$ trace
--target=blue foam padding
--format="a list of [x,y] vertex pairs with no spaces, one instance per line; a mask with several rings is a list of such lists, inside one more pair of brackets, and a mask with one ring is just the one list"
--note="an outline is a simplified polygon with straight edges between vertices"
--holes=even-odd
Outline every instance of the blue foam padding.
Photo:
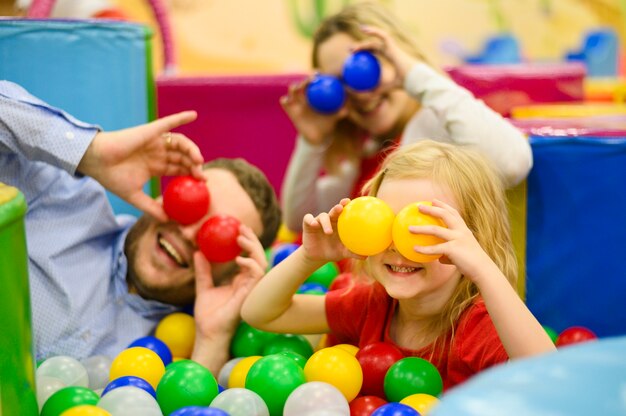
[[530,137],[535,163],[528,178],[526,278],[527,304],[540,322],[560,332],[569,326],[585,326],[601,337],[626,334],[626,263],[625,259],[626,243],[626,138],[576,137],[572,138]]
[[[6,79],[21,85],[34,95],[84,121],[100,125],[105,130],[115,130],[149,122],[148,98],[149,78],[148,80],[147,44],[150,34],[144,26],[130,23],[92,20],[48,20],[6,19],[0,21],[0,79]],[[116,213],[128,213],[139,216],[139,211],[115,196],[109,195]],[[150,194],[149,182],[144,189]]]

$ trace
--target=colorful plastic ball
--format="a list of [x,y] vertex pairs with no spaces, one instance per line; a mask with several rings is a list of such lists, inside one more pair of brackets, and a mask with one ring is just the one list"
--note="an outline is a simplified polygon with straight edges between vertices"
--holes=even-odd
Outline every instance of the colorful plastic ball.
[[327,293],[328,289],[324,286],[318,283],[304,283],[298,288],[297,293],[300,294],[308,294],[323,295]]
[[193,317],[185,313],[178,312],[167,315],[160,321],[155,330],[155,337],[161,340],[168,346],[172,356],[180,358],[190,358],[192,352],[195,339],[195,322]]
[[244,358],[233,366],[227,384],[228,388],[241,388],[245,387],[246,379],[251,368],[254,364],[262,358],[262,356],[250,356]]
[[306,99],[310,107],[322,114],[332,114],[337,112],[344,105],[346,97],[345,91],[342,83],[337,77],[329,75],[317,74],[307,86],[305,90]]
[[573,326],[566,329],[559,334],[556,343],[556,347],[561,347],[573,344],[589,341],[596,340],[597,338],[596,334],[589,329],[581,326]]
[[385,375],[392,365],[404,357],[404,355],[398,348],[391,344],[382,342],[378,342],[369,344],[360,349],[356,356],[363,371],[363,382],[360,395],[371,395],[381,397],[385,397],[384,384]]
[[269,416],[269,411],[266,404],[258,394],[250,390],[242,388],[233,388],[220,393],[211,403],[211,407],[217,408],[223,410],[230,416]]
[[98,406],[108,411],[115,416],[120,415],[135,415],[156,416],[161,414],[161,409],[155,398],[143,389],[133,386],[124,386],[116,389],[112,390],[101,398],[98,403]]
[[373,412],[371,416],[421,416],[416,410],[411,407],[407,405],[395,402],[390,402],[380,407]]
[[61,380],[55,377],[45,376],[36,376],[36,397],[38,405],[40,412],[47,399],[51,396],[58,391],[67,386],[67,384]]
[[224,364],[220,370],[218,374],[218,386],[228,386],[228,381],[230,377],[232,370],[237,363],[241,361],[245,357],[237,357],[232,359],[231,359]]
[[400,403],[407,405],[411,407],[417,411],[422,416],[426,416],[430,409],[434,407],[439,401],[439,399],[429,394],[420,393],[408,396],[401,400]]
[[113,359],[104,355],[95,355],[81,360],[81,363],[85,368],[88,374],[89,384],[89,388],[93,390],[103,389],[108,384],[109,380],[110,367]]
[[350,402],[349,406],[350,408],[350,416],[370,416],[375,410],[384,405],[387,404],[387,401],[379,397],[375,396],[359,396]]
[[556,344],[558,337],[558,333],[552,328],[544,325],[543,327],[546,332],[552,341],[552,342]]
[[45,376],[57,378],[62,381],[68,386],[75,386],[88,387],[89,383],[88,373],[83,364],[74,358],[69,356],[53,356],[42,362],[35,372],[37,377]]
[[218,384],[215,378],[207,368],[194,361],[187,360],[167,370],[156,390],[157,396],[157,400],[164,414],[168,415],[176,410],[186,406],[209,406],[211,402],[218,394]]
[[446,227],[445,223],[441,219],[419,212],[419,205],[432,205],[432,203],[427,201],[421,201],[409,205],[404,208],[397,214],[393,223],[392,231],[393,241],[396,248],[404,257],[410,260],[421,263],[436,261],[442,254],[428,255],[418,253],[414,250],[414,246],[418,245],[423,246],[429,246],[439,244],[445,242],[441,239],[434,236],[422,234],[414,234],[409,231],[409,226],[414,225],[434,225]]
[[224,215],[216,215],[207,219],[202,225],[196,237],[199,249],[210,262],[227,262],[233,260],[240,254],[242,250],[237,241],[239,235],[240,221],[232,216]]
[[43,406],[41,412],[41,416],[60,416],[64,411],[76,406],[83,405],[96,405],[99,399],[98,395],[92,390],[85,387],[75,386],[68,386],[59,390],[50,396]]
[[273,249],[273,253],[271,262],[272,268],[278,264],[299,248],[301,244],[293,243],[282,244],[277,246]]
[[256,329],[245,322],[241,321],[231,341],[230,349],[232,357],[262,356],[264,347],[276,336],[276,334]]
[[295,232],[291,230],[282,222],[278,230],[275,242],[280,243],[293,243],[298,239],[299,235]]
[[332,346],[335,348],[339,348],[344,350],[354,356],[359,352],[359,348],[358,347],[351,344],[347,344],[343,343],[345,344],[339,344]]
[[205,216],[208,211],[210,200],[209,192],[205,182],[189,176],[179,176],[171,180],[167,185],[163,193],[163,207],[168,217],[184,225],[192,224],[198,221]]
[[387,372],[384,379],[384,389],[386,397],[390,402],[399,402],[406,397],[413,394],[424,393],[434,396],[438,396],[443,390],[443,382],[440,374],[438,370],[433,364],[426,360],[418,357],[407,357],[398,361],[391,366]]
[[294,360],[303,370],[306,364],[308,356],[307,358],[296,352],[292,351],[282,351],[277,354],[282,355],[283,355]]
[[335,262],[328,262],[319,268],[308,277],[305,281],[305,283],[317,283],[322,285],[326,288],[330,287],[333,281],[339,274],[339,268]]
[[198,406],[188,406],[177,410],[168,416],[231,416],[223,410],[217,408]]
[[101,408],[94,405],[79,405],[64,411],[60,416],[111,416],[111,413]]
[[331,414],[334,412],[341,415],[348,415],[350,411],[348,403],[342,393],[334,386],[324,382],[315,381],[305,383],[299,386],[290,394],[285,403],[283,414],[285,416],[296,416],[307,415],[318,411],[328,412],[326,414]]
[[392,241],[392,226],[395,216],[393,211],[383,200],[370,196],[364,196],[353,199],[345,206],[338,219],[338,235],[344,246],[354,253],[365,256],[377,254],[388,248]]
[[377,87],[380,81],[381,71],[381,67],[379,61],[371,52],[363,50],[364,51],[358,51],[349,56],[344,63],[342,79],[352,90],[359,91],[368,91]]
[[288,397],[297,387],[306,382],[304,371],[293,359],[281,354],[274,354],[262,358],[255,363],[250,369],[245,382],[245,388],[257,393],[263,400],[266,404],[271,415],[282,415],[284,405]]
[[268,342],[263,350],[262,355],[270,355],[285,351],[292,351],[301,355],[308,359],[313,353],[313,349],[310,343],[304,336],[296,334],[278,334]]
[[149,349],[155,352],[162,360],[164,365],[166,366],[172,362],[172,354],[169,348],[165,342],[158,338],[153,336],[146,336],[137,339],[130,344],[127,348],[136,347],[144,347]]
[[307,381],[320,381],[328,383],[340,390],[348,402],[354,399],[361,389],[363,378],[363,373],[358,361],[355,356],[343,349],[331,347],[319,350],[312,355],[307,362],[304,369]]
[[141,378],[148,382],[155,389],[165,372],[165,367],[160,357],[153,351],[144,347],[133,347],[124,350],[117,355],[112,362],[109,376],[111,381],[126,376],[133,376]]
[[127,386],[131,386],[139,388],[144,390],[151,395],[156,399],[156,392],[152,385],[145,380],[141,378],[134,376],[125,376],[114,379],[110,382],[101,393],[101,397],[105,395],[112,390],[121,387]]

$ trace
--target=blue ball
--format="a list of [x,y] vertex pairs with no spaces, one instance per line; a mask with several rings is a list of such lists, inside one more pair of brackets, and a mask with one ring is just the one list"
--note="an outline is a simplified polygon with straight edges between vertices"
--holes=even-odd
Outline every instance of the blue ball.
[[343,81],[352,89],[356,91],[368,91],[377,87],[380,81],[381,69],[379,61],[371,52],[365,51],[358,51],[348,57],[345,62],[343,68]]
[[297,292],[297,293],[306,294],[311,292],[326,293],[328,292],[328,289],[324,286],[318,283],[303,283],[299,288]]
[[139,338],[132,342],[127,348],[136,347],[144,347],[149,349],[156,353],[162,360],[165,367],[172,362],[172,356],[171,351],[167,345],[161,340],[153,336],[144,336],[146,337]]
[[376,409],[370,416],[420,416],[420,413],[411,407],[407,405],[401,403],[395,402],[390,402]]
[[272,262],[271,266],[273,267],[275,266],[295,251],[300,245],[295,243],[289,243],[278,246],[274,251],[272,258]]
[[345,92],[341,81],[336,77],[329,75],[318,75],[306,86],[306,97],[309,104],[315,111],[324,114],[331,114],[337,112],[343,105],[345,101]]
[[228,413],[220,409],[211,407],[191,406],[187,406],[182,408],[181,408],[170,414],[170,416],[228,416]]
[[101,394],[101,398],[110,391],[119,387],[130,386],[141,388],[149,393],[156,399],[156,393],[153,387],[145,380],[141,378],[134,376],[123,376],[109,382]]

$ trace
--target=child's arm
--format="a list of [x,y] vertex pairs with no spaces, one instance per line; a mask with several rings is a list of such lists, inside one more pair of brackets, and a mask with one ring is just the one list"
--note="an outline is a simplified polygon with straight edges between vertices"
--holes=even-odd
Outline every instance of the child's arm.
[[511,359],[525,357],[555,350],[555,346],[541,325],[532,314],[503,274],[479,244],[457,211],[452,207],[440,201],[435,200],[432,207],[420,205],[420,212],[440,218],[445,222],[448,228],[434,226],[410,227],[411,232],[432,235],[442,238],[445,242],[437,245],[420,247],[415,250],[424,254],[443,254],[450,263],[455,265],[464,276],[472,280],[478,287],[504,348]]
[[308,213],[303,219],[303,245],[293,253],[270,270],[262,280],[257,284],[244,302],[241,313],[244,320],[252,326],[266,331],[290,333],[323,333],[329,331],[325,309],[325,296],[313,295],[295,295],[298,288],[314,271],[329,261],[335,261],[346,257],[349,253],[339,240],[335,231],[337,219],[348,199],[331,209],[329,213],[321,213],[317,218]]

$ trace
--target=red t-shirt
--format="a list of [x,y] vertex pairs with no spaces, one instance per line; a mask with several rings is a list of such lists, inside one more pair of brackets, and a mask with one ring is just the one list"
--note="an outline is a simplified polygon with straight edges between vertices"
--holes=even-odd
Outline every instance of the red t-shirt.
[[[364,155],[361,160],[360,167],[360,174],[356,181],[352,191],[351,198],[355,198],[359,196],[363,185],[377,173],[382,163],[389,152],[393,150],[399,145],[400,137],[396,138],[396,139],[385,142],[377,152],[368,156]],[[364,148],[367,145],[363,144]]]
[[508,360],[508,356],[504,348],[483,302],[480,298],[463,312],[455,327],[454,345],[450,348],[451,331],[447,335],[444,341],[432,356],[441,358],[430,360],[433,345],[417,350],[412,350],[398,346],[390,337],[390,325],[398,301],[390,297],[380,283],[356,284],[350,288],[331,291],[326,295],[326,309],[327,319],[334,338],[340,343],[346,343],[362,347],[375,342],[387,342],[399,348],[405,356],[420,357],[431,361],[436,365],[442,377],[444,391],[466,380],[479,371]]

